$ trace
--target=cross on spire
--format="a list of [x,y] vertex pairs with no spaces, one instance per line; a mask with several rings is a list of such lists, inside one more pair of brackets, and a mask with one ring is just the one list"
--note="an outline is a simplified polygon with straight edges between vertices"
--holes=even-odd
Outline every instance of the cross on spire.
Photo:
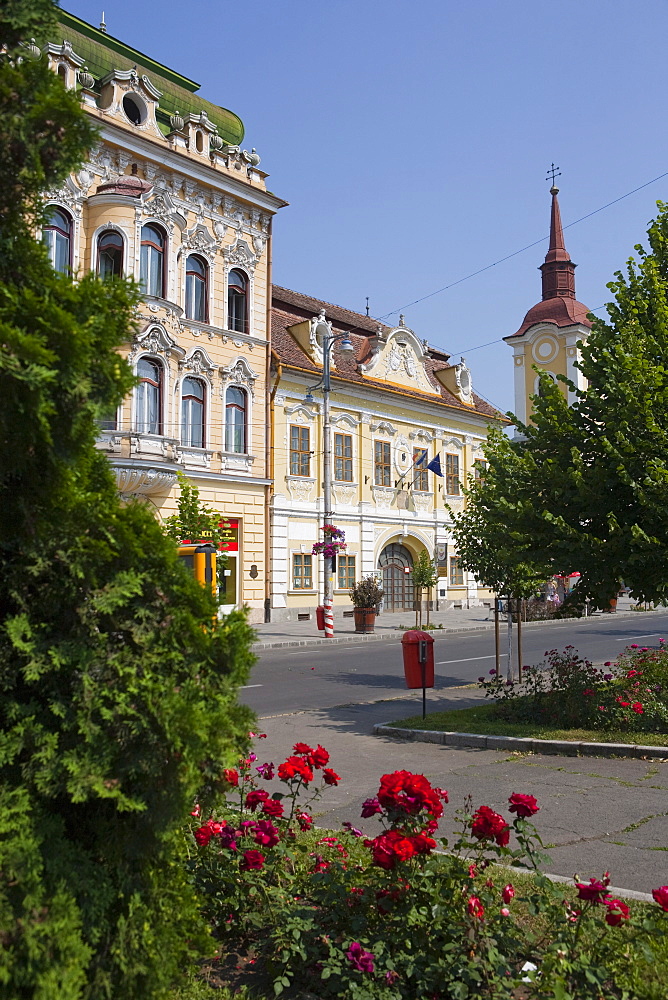
[[551,180],[553,189],[555,186],[555,179],[557,176],[561,176],[561,172],[559,168],[552,162],[551,166],[547,172],[546,180]]

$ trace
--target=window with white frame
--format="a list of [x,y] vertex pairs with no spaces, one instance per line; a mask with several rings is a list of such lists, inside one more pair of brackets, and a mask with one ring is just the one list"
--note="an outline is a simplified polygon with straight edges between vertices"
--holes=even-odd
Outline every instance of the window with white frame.
[[449,581],[451,586],[463,586],[464,582],[463,568],[460,561],[459,557],[454,557],[450,557],[450,567]]
[[186,261],[186,287],[185,310],[187,318],[202,322],[208,322],[208,268],[203,259],[197,255],[189,255]]
[[312,574],[312,555],[303,553],[294,553],[293,556],[292,576],[293,580],[293,589],[298,590],[313,589]]
[[311,455],[310,450],[310,428],[297,425],[290,425],[290,474],[296,476],[309,476]]
[[353,555],[338,555],[337,560],[337,578],[338,588],[348,590],[352,589],[355,585],[356,579],[356,557]]
[[225,448],[226,452],[247,453],[248,396],[245,390],[236,386],[230,386],[227,390],[225,420]]
[[240,269],[232,269],[228,277],[228,330],[247,334],[249,313],[248,304],[248,278]]
[[456,496],[460,495],[459,460],[459,456],[455,454],[445,454],[446,465],[446,495]]
[[50,211],[43,229],[43,241],[47,249],[48,256],[55,271],[65,274],[69,274],[71,270],[72,252],[72,218],[63,210],[54,206]]
[[157,434],[162,434],[162,417],[164,370],[160,362],[145,357],[140,359],[137,368],[137,373],[139,381],[135,391],[135,430],[140,433]]
[[352,436],[347,434],[335,433],[334,438],[334,477],[335,481],[344,482],[353,482]]
[[377,486],[391,486],[391,447],[390,442],[376,440],[374,443],[374,484]]
[[165,257],[166,237],[162,229],[154,224],[145,224],[141,230],[140,277],[140,284],[143,292],[147,295],[164,298]]
[[203,448],[205,444],[205,386],[203,380],[196,378],[188,377],[183,380],[182,387],[181,420],[181,443],[187,447]]
[[105,230],[97,237],[97,268],[99,277],[103,279],[123,276],[123,238],[117,230]]

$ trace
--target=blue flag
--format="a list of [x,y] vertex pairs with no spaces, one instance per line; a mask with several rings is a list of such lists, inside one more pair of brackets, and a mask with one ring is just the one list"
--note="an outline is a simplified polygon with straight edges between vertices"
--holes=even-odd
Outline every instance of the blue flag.
[[441,468],[440,458],[440,454],[437,454],[433,460],[428,464],[427,469],[442,478],[443,474]]

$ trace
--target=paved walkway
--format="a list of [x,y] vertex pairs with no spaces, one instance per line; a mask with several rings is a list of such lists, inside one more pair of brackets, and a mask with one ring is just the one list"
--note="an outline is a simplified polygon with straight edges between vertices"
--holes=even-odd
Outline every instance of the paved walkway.
[[[535,795],[541,807],[535,821],[547,849],[546,872],[571,878],[576,872],[584,879],[610,870],[613,886],[646,893],[668,882],[668,854],[665,847],[668,810],[668,762],[547,756],[490,750],[458,749],[419,743],[405,743],[391,738],[371,735],[373,724],[404,718],[419,711],[417,695],[391,701],[352,705],[261,718],[257,723],[269,738],[257,742],[256,751],[263,760],[280,761],[298,740],[324,745],[331,752],[331,765],[342,777],[340,786],[328,789],[315,807],[318,825],[337,829],[346,819],[372,836],[378,831],[374,820],[360,820],[361,802],[376,793],[381,774],[404,768],[425,774],[436,786],[448,788],[451,800],[441,824],[441,833],[451,837],[456,828],[454,815],[470,793],[475,807],[484,803],[506,814],[508,796],[516,791]],[[477,701],[470,689],[449,689],[447,698],[439,698],[438,709],[464,707]]]
[[[407,629],[415,628],[415,612],[394,612],[380,614],[376,619],[375,632],[366,636],[355,633],[354,620],[350,618],[336,617],[334,623],[335,635],[333,639],[326,639],[323,632],[318,631],[315,619],[308,621],[292,621],[257,624],[253,626],[257,634],[257,640],[254,646],[255,651],[293,645],[312,645],[367,641],[389,638],[401,631],[403,626]],[[468,609],[453,609],[429,613],[432,624],[444,626],[442,630],[434,630],[434,637],[456,631],[493,628],[493,613],[487,608],[480,607]],[[633,603],[629,598],[621,598],[618,603],[616,615],[639,615],[630,610]]]

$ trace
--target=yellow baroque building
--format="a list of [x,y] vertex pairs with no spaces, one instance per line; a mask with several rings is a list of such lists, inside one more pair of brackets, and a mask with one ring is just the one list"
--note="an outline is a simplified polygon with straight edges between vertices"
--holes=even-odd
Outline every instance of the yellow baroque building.
[[267,561],[269,470],[267,416],[272,216],[286,203],[269,192],[258,154],[242,150],[243,124],[235,114],[198,96],[198,84],[74,16],[61,11],[58,37],[46,40],[41,51],[67,88],[76,89],[99,130],[99,141],[84,164],[60,189],[47,192],[48,220],[43,236],[55,268],[81,277],[91,270],[103,276],[121,275],[136,278],[144,293],[134,339],[122,349],[140,380],[131,397],[105,421],[98,441],[114,469],[121,496],[144,499],[161,519],[174,513],[179,469],[198,486],[202,500],[229,519],[232,537],[223,606],[249,605],[252,621],[263,621],[270,593]]
[[[437,606],[474,606],[492,598],[460,564],[451,538],[451,516],[446,504],[455,512],[463,509],[462,485],[469,476],[484,475],[483,445],[490,424],[508,421],[473,391],[471,374],[464,361],[451,365],[448,355],[429,346],[401,321],[392,329],[367,316],[279,287],[273,286],[271,410],[271,616],[273,621],[311,614],[323,597],[323,558],[311,554],[323,521],[323,394],[315,388],[323,373],[323,345],[331,336],[348,332],[355,350],[345,354],[336,344],[332,352],[331,406],[333,522],[346,532],[347,552],[338,558],[334,581],[334,609],[339,615],[352,608],[348,591],[355,581],[372,573],[383,582],[385,611],[413,610],[415,597],[409,569],[420,552],[426,550],[438,563]],[[438,455],[442,477],[425,468]]]

